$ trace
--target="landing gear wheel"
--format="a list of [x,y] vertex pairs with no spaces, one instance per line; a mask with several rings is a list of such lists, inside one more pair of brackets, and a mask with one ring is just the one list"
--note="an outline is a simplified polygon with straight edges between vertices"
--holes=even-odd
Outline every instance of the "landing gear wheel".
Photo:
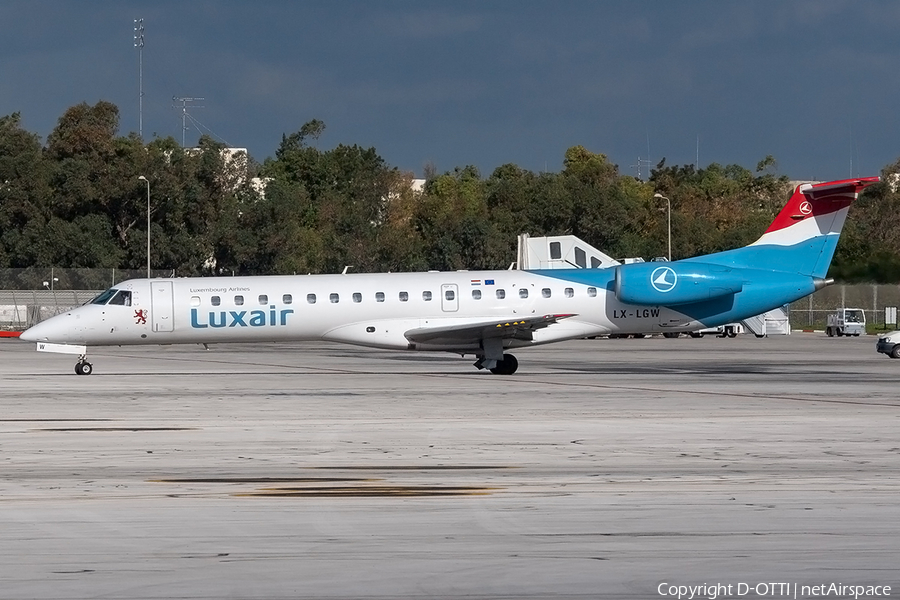
[[690,332],[690,334],[689,334],[691,338],[701,338],[705,335],[703,333],[699,332]]
[[681,335],[680,334],[679,332],[664,332],[663,335],[664,338],[668,338],[670,339],[677,338]]
[[490,369],[493,374],[510,375],[516,372],[518,366],[518,362],[515,356],[510,354],[504,354],[502,360],[498,361],[496,367]]
[[81,361],[75,365],[75,373],[78,375],[90,375],[93,369],[92,364],[85,361]]

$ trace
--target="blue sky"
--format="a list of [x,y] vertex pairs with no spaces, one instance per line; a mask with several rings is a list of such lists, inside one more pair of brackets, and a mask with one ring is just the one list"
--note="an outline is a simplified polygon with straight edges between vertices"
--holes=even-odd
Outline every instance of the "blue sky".
[[[246,147],[259,162],[273,155],[281,139],[315,117],[327,123],[318,147],[329,148],[341,143],[375,147],[387,163],[420,176],[428,162],[442,172],[473,163],[486,176],[505,162],[535,171],[560,169],[565,149],[576,144],[607,154],[623,173],[635,174],[638,158],[677,164],[695,163],[698,143],[700,165],[736,163],[751,169],[768,154],[776,156],[780,172],[798,180],[843,178],[851,175],[873,175],[900,156],[900,35],[900,3],[889,1],[800,0],[789,2],[762,0],[495,2],[281,1],[6,1],[0,7],[0,115],[20,111],[25,128],[46,138],[65,108],[81,102],[111,101],[121,108],[120,134],[138,130],[138,53],[133,44],[133,19],[145,19],[143,136],[181,136],[180,110],[173,108],[173,96],[206,98],[191,114],[207,131],[232,146]],[[194,145],[199,134],[195,126],[186,133],[187,145]]]

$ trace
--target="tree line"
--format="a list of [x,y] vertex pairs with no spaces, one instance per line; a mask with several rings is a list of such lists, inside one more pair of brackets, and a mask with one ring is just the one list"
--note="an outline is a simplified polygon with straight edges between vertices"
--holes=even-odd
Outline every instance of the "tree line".
[[[349,265],[359,272],[506,268],[515,257],[517,235],[525,231],[533,236],[573,234],[614,257],[663,256],[667,249],[666,203],[653,195],[660,194],[671,200],[672,254],[677,259],[736,247],[755,241],[784,204],[790,192],[788,177],[776,173],[775,159],[766,156],[753,171],[737,165],[670,166],[661,160],[645,182],[624,174],[604,155],[576,145],[565,152],[562,171],[536,173],[509,163],[484,176],[472,165],[439,174],[430,168],[423,191],[412,190],[412,175],[389,165],[373,148],[343,145],[321,151],[317,146],[326,124],[314,119],[282,139],[273,156],[261,162],[225,151],[225,146],[204,135],[195,149],[182,148],[171,136],[145,142],[134,133],[120,137],[118,107],[102,100],[93,106],[82,103],[67,109],[45,141],[22,127],[19,113],[0,117],[0,269],[91,268],[142,269],[146,264],[147,218],[147,182],[150,186],[151,261],[154,269],[172,270],[178,275],[334,273]],[[886,182],[869,189],[852,210],[829,275],[845,281],[900,282],[900,195]],[[900,171],[900,162],[884,168],[886,181]]]

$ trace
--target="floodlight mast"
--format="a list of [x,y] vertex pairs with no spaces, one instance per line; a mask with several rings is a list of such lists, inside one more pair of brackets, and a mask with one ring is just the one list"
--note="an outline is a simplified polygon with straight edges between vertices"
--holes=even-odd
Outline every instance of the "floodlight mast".
[[144,44],[144,31],[143,18],[134,19],[134,46],[139,49],[139,136],[143,140],[142,131],[142,101],[143,97],[142,76],[142,56]]
[[146,183],[147,197],[147,278],[150,279],[151,274],[150,265],[151,265],[150,260],[150,228],[151,224],[150,213],[151,206],[150,201],[150,182],[145,176],[141,175],[137,179]]

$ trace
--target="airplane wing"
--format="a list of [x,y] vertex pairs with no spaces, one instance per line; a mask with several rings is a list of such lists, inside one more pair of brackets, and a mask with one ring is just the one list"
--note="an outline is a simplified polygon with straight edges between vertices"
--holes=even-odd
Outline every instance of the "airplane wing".
[[555,314],[551,315],[518,317],[512,319],[498,320],[491,320],[446,326],[422,327],[406,331],[404,335],[411,343],[430,344],[442,344],[453,345],[471,343],[477,343],[490,338],[531,340],[533,331],[546,327],[563,319],[575,316],[575,314]]

